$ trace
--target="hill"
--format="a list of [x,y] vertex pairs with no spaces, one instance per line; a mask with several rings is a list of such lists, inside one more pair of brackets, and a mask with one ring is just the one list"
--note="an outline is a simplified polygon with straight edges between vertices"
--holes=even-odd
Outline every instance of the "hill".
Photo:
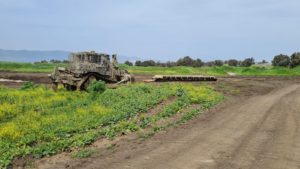
[[[49,51],[35,50],[8,50],[0,49],[0,61],[19,62],[35,62],[43,60],[48,60],[48,61],[52,59],[59,60],[67,60],[70,53],[69,51],[53,50]],[[118,56],[118,60],[120,63],[124,63],[127,60],[133,61],[138,60],[140,59],[136,57],[120,56]]]
[[6,50],[0,49],[0,60],[2,61],[21,62],[34,62],[44,60],[49,60],[54,59],[59,60],[63,60],[67,59],[70,52],[66,51],[58,51],[60,50],[54,51],[40,51],[22,50]]

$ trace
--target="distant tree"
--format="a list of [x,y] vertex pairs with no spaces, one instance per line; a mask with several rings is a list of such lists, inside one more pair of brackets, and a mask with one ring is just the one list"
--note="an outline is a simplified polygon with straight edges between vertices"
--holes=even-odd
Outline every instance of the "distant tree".
[[145,67],[150,66],[155,66],[156,65],[155,61],[151,60],[145,60],[147,61],[143,61],[142,64],[141,62],[142,66],[147,66]]
[[177,62],[177,66],[192,66],[194,61],[191,57],[187,56],[185,56],[185,57],[178,60]]
[[261,60],[263,61],[256,63],[258,64],[262,64],[260,65],[265,64],[269,63],[265,60]]
[[300,65],[300,52],[296,52],[292,54],[290,60],[290,65],[292,68]]
[[290,64],[290,57],[286,55],[281,54],[279,55],[274,56],[273,60],[272,61],[272,65],[275,66],[281,66],[288,67]]
[[227,61],[227,64],[230,66],[237,66],[238,64],[238,60],[232,59],[231,59]]
[[138,61],[135,62],[135,66],[142,66],[142,62],[138,60]]
[[214,63],[215,66],[223,66],[224,64],[225,63],[221,60],[215,60]]
[[204,62],[206,63],[203,65],[208,66],[210,67],[215,66],[215,62],[213,61],[208,61],[210,62]]
[[158,61],[158,62],[155,63],[156,66],[163,67],[167,67],[166,63],[163,63]]
[[148,60],[144,61],[137,61],[135,62],[135,66],[147,66],[145,67],[150,66],[156,66],[156,62],[152,60]]
[[69,60],[63,60],[62,63],[69,63]]
[[241,62],[240,61],[240,66],[243,67],[249,67],[253,65],[254,63],[255,65],[254,58],[246,58],[246,59]]
[[46,60],[42,60],[41,63],[48,63],[48,61]]
[[193,65],[191,66],[196,67],[202,67],[204,64],[201,59],[195,59],[197,60],[193,60]]
[[133,66],[133,63],[127,60],[126,62],[125,60],[125,64],[129,66]]
[[175,62],[168,61],[166,64],[167,67],[173,67],[177,65],[177,63]]
[[61,63],[61,61],[59,60],[51,59],[50,62],[53,63]]

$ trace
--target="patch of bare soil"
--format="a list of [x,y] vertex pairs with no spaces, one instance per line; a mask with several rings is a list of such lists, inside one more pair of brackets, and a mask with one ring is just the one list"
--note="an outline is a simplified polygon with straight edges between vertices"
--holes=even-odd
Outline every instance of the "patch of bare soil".
[[14,72],[0,71],[0,78],[16,80],[29,81],[35,82],[36,83],[40,83],[47,84],[51,83],[51,82],[50,78],[49,78],[47,73],[28,73]]
[[5,81],[0,81],[0,85],[2,85],[14,88],[20,88],[25,81],[30,81],[33,82],[37,84],[44,84],[50,86],[49,84],[51,84],[51,80],[50,79],[46,73],[26,73],[14,72],[0,71],[0,79],[4,79],[20,81],[24,81],[24,82]]

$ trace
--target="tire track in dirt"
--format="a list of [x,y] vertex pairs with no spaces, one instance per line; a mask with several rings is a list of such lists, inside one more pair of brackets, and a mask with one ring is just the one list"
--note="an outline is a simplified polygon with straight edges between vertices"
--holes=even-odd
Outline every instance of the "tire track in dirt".
[[[295,111],[290,108],[291,99],[295,99],[300,95],[299,88],[296,90],[285,95],[273,102],[272,106],[265,112],[261,120],[255,125],[252,128],[248,133],[241,141],[237,147],[232,151],[230,155],[227,155],[227,158],[219,159],[219,165],[214,168],[223,168],[221,169],[230,168],[293,168],[293,166],[287,166],[283,167],[280,165],[275,165],[273,164],[267,167],[260,167],[256,164],[265,165],[262,159],[268,159],[273,157],[269,157],[272,153],[266,154],[265,152],[274,149],[268,145],[272,144],[281,137],[283,136],[288,140],[295,140],[286,138],[287,134],[288,133],[282,133],[282,129],[286,130],[286,126],[283,125],[287,122],[286,120],[290,113],[294,114]],[[295,118],[293,123],[288,122],[291,131],[294,127],[298,128],[298,124],[294,122],[297,120],[299,124],[300,117]],[[298,103],[292,104],[296,107],[299,107],[300,100],[298,100]],[[282,152],[277,152],[276,156],[281,155],[283,160]],[[283,146],[293,145],[291,143]],[[294,159],[294,163],[298,160]],[[300,152],[299,150],[296,151]],[[294,132],[291,133],[294,134]],[[293,152],[293,150],[290,151]]]

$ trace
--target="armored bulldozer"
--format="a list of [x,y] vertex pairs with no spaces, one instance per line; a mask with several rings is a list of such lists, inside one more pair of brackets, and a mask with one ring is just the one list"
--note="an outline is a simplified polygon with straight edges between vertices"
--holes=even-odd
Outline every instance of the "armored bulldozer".
[[110,61],[110,55],[101,53],[101,54],[91,51],[92,52],[87,52],[71,53],[69,57],[69,64],[67,68],[59,67],[55,68],[52,74],[49,74],[53,84],[52,86],[55,91],[57,88],[58,84],[63,84],[67,90],[86,90],[93,80],[100,80],[104,81],[108,83],[118,83],[116,84],[125,83],[129,83],[134,81],[134,77],[125,70],[120,70],[118,66],[117,59],[117,55],[112,55]]

